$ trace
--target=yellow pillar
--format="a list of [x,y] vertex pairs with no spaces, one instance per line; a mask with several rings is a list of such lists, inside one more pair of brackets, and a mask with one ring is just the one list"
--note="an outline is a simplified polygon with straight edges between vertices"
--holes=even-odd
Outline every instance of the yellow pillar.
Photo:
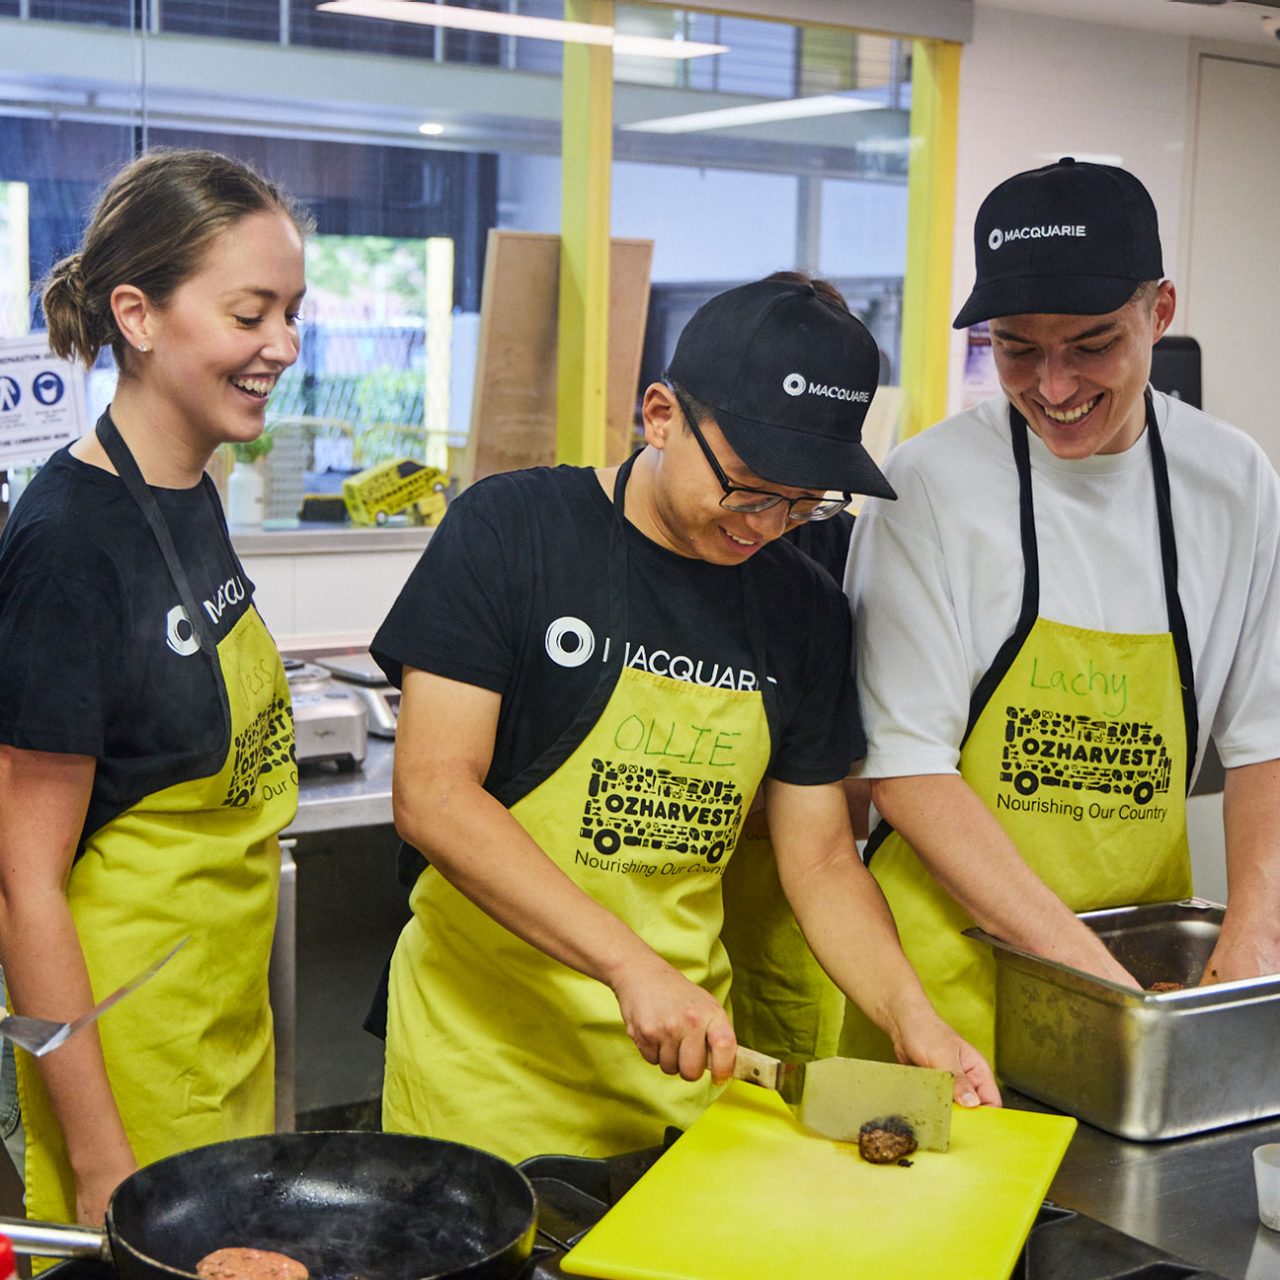
[[[612,132],[612,46],[565,43],[563,62],[562,174],[562,221],[559,290],[556,460],[561,463],[599,467],[605,464]],[[565,0],[564,20],[613,27],[613,0]]]
[[424,415],[425,443],[423,462],[445,471],[449,470],[449,425],[451,409],[451,378],[453,323],[454,240],[446,237],[429,237],[425,243],[425,352]]
[[913,45],[907,256],[904,286],[902,346],[902,382],[907,398],[900,430],[903,436],[915,434],[946,415],[950,353],[950,311],[954,244],[957,126],[961,45],[942,41],[916,40]]

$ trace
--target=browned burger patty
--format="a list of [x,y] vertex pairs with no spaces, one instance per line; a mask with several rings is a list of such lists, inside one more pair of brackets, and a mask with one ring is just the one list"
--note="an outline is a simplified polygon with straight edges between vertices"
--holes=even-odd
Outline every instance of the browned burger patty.
[[902,1118],[895,1115],[873,1119],[861,1126],[858,1142],[859,1151],[863,1159],[874,1164],[891,1164],[903,1160],[917,1149],[917,1142],[912,1127]]
[[227,1247],[213,1252],[200,1259],[196,1266],[196,1274],[204,1280],[308,1280],[309,1272],[303,1264],[281,1253],[246,1247]]
[[1152,984],[1147,990],[1153,993],[1158,993],[1185,990],[1185,984],[1179,982],[1165,981],[1160,981]]

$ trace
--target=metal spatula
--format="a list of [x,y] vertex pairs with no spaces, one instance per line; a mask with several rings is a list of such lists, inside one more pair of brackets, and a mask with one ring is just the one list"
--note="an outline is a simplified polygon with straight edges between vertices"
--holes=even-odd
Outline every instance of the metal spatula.
[[833,1140],[857,1142],[862,1124],[875,1118],[893,1116],[908,1121],[922,1150],[948,1150],[952,1111],[953,1075],[943,1070],[856,1059],[835,1057],[799,1064],[787,1063],[738,1045],[733,1076],[737,1079],[777,1091],[802,1124]]
[[9,1014],[0,1008],[0,1037],[8,1039],[34,1056],[42,1056],[57,1048],[71,1036],[98,1018],[102,1013],[150,978],[175,955],[189,938],[184,938],[164,956],[151,964],[129,981],[77,1019],[69,1023]]

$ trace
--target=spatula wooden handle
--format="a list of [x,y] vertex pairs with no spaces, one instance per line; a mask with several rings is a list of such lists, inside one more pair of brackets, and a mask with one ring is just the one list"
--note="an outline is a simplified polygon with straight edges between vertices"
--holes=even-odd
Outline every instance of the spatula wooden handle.
[[740,1045],[736,1051],[735,1061],[732,1074],[733,1078],[772,1089],[777,1090],[780,1084],[780,1075],[783,1065],[780,1060]]

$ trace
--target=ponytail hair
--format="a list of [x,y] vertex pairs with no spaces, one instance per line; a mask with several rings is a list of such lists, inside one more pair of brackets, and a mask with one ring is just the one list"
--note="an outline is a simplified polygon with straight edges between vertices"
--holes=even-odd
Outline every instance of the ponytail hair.
[[136,286],[155,306],[164,306],[178,287],[198,269],[213,240],[237,220],[257,212],[274,211],[289,217],[302,235],[315,227],[310,215],[281,190],[244,163],[212,151],[156,149],[127,164],[109,183],[92,213],[80,249],[56,263],[42,284],[42,301],[50,348],[62,358],[78,358],[90,368],[103,348],[111,346],[117,366],[124,371],[127,346],[114,320],[110,295],[120,284]]

